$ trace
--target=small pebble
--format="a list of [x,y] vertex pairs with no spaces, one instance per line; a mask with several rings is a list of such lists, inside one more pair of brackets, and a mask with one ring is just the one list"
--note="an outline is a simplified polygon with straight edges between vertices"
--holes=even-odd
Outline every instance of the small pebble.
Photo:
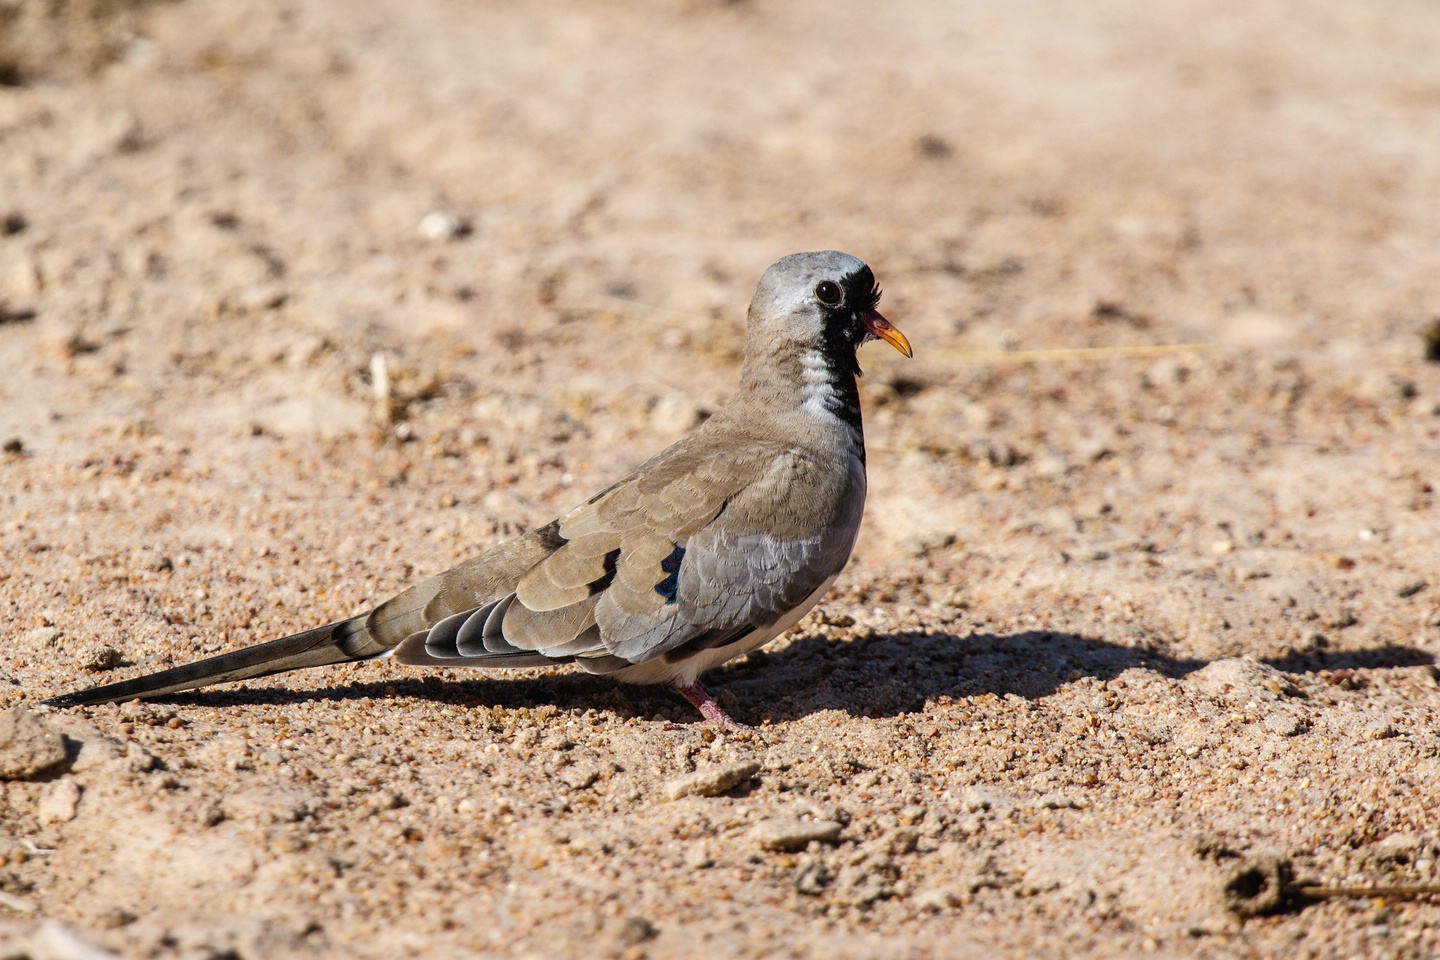
[[917,910],[925,912],[933,912],[955,908],[964,905],[964,894],[960,891],[942,887],[922,890],[911,898],[911,902]]
[[804,820],[792,817],[773,817],[759,822],[750,832],[750,837],[762,849],[772,851],[794,851],[802,849],[811,842],[834,843],[838,841],[842,828],[839,822],[824,820]]
[[1275,713],[1267,716],[1264,720],[1264,727],[1271,733],[1284,737],[1294,737],[1302,732],[1303,726],[1297,718],[1283,714]]
[[708,846],[703,843],[696,843],[688,848],[684,856],[684,861],[687,866],[693,869],[706,869],[714,865],[714,859]]
[[16,707],[0,715],[0,780],[28,779],[66,762],[67,752],[63,736],[47,718],[21,707]]
[[173,710],[135,700],[121,704],[120,715],[124,721],[152,726],[162,726],[176,715]]
[[40,797],[37,808],[37,817],[42,826],[68,822],[75,818],[82,790],[73,777],[65,776],[50,783]]
[[97,672],[109,670],[119,666],[122,661],[121,653],[112,646],[103,643],[88,646],[77,659],[77,665],[80,669],[92,672]]
[[638,916],[627,917],[617,925],[615,932],[615,940],[622,946],[632,947],[652,939],[658,935],[658,931],[648,919]]
[[792,882],[797,892],[809,896],[817,896],[821,894],[834,878],[833,872],[823,863],[817,860],[812,862],[802,863],[792,874]]
[[63,634],[60,629],[52,626],[42,626],[29,631],[22,638],[25,643],[30,645],[43,646],[53,645]]
[[1038,802],[1038,806],[1044,809],[1082,809],[1084,804],[1071,797],[1057,793],[1043,795]]
[[421,236],[428,240],[444,240],[464,236],[468,231],[467,225],[457,217],[440,211],[433,211],[423,217],[418,226],[418,230]]
[[1386,719],[1370,721],[1365,727],[1363,733],[1363,738],[1367,740],[1382,740],[1396,736],[1396,732],[1392,724]]
[[668,782],[664,788],[665,795],[672,800],[688,796],[713,797],[725,792],[756,775],[760,769],[760,764],[753,762],[737,763],[701,769],[690,775]]

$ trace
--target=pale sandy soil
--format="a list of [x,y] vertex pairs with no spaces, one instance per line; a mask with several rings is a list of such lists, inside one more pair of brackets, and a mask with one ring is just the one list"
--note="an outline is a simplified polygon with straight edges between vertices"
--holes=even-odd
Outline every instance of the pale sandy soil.
[[[828,2],[475,3],[456,0],[75,4],[66,28],[33,0],[0,24],[0,295],[0,455],[0,708],[31,707],[42,697],[336,619],[570,506],[694,425],[732,386],[744,306],[763,267],[792,250],[839,247],[871,262],[917,358],[866,348],[871,500],[857,556],[822,609],[765,651],[709,677],[750,734],[715,734],[676,695],[556,670],[493,676],[368,664],[296,674],[142,706],[36,711],[42,729],[0,745],[0,767],[62,730],[61,762],[0,784],[0,957],[629,957],[1419,957],[1440,954],[1440,906],[1422,899],[1337,898],[1243,919],[1225,905],[1224,882],[1239,867],[1277,856],[1313,885],[1435,883],[1440,842],[1440,507],[1440,363],[1425,361],[1424,333],[1440,316],[1440,10],[1433,2]],[[1204,344],[1150,357],[996,359],[990,350]],[[750,762],[755,774],[717,797],[667,793],[685,775]],[[390,419],[376,420],[371,369],[378,354],[395,382]],[[800,819],[793,849],[764,849],[777,818]],[[450,237],[419,229],[430,212],[453,218]]]

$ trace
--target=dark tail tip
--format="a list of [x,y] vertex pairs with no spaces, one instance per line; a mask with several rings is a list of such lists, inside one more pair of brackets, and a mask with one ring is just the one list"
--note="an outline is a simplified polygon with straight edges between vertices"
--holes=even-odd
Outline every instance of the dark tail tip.
[[386,653],[388,648],[368,640],[363,631],[363,621],[358,619],[323,626],[298,634],[132,679],[56,696],[42,701],[44,705],[65,708],[164,696],[211,684],[254,678],[287,671],[373,657]]

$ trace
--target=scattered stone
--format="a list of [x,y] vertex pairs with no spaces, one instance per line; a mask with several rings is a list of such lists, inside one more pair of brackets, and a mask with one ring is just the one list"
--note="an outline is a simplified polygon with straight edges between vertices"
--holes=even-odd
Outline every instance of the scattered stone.
[[998,809],[1007,809],[1015,806],[1016,802],[1014,797],[1003,791],[984,786],[969,786],[962,791],[959,798],[963,809],[968,813]]
[[1378,719],[1368,722],[1363,731],[1363,739],[1370,740],[1381,740],[1391,738],[1396,735],[1396,731],[1390,720]]
[[468,235],[472,228],[465,222],[456,216],[440,211],[433,211],[422,217],[417,230],[424,239],[435,241],[453,239]]
[[17,455],[24,452],[24,443],[22,438],[16,437],[12,437],[5,440],[3,446],[4,453]]
[[1184,682],[1195,694],[1213,699],[1230,701],[1267,700],[1272,701],[1299,694],[1298,689],[1281,671],[1249,656],[1220,659],[1189,675]]
[[837,876],[835,883],[837,899],[855,906],[867,906],[876,901],[893,897],[896,893],[894,882],[898,872],[889,860],[879,859],[865,861],[843,867]]
[[162,726],[176,715],[173,710],[138,701],[131,701],[120,705],[120,717],[126,721],[151,726]]
[[760,764],[749,761],[700,769],[685,777],[670,781],[664,788],[665,795],[672,800],[688,796],[712,797],[723,793],[754,777],[760,770]]
[[1398,832],[1389,835],[1371,845],[1369,852],[1375,859],[1386,862],[1411,863],[1419,858],[1428,845],[1426,838],[1421,834],[1413,832]]
[[575,766],[566,769],[559,775],[558,779],[572,790],[584,790],[593,785],[600,777],[600,771],[592,766]]
[[46,826],[69,822],[75,818],[82,789],[72,776],[64,776],[50,783],[42,794],[38,803],[37,814],[40,824]]
[[1336,630],[1348,628],[1359,623],[1359,619],[1354,612],[1346,609],[1340,609],[1329,616],[1324,622],[1327,628]]
[[102,643],[88,646],[77,658],[76,664],[80,669],[92,672],[99,672],[113,669],[122,663],[122,655],[115,647]]
[[910,901],[916,909],[927,912],[937,912],[954,908],[964,905],[965,895],[960,891],[950,888],[938,887],[923,890],[913,896]]
[[812,615],[812,619],[822,624],[842,628],[853,627],[856,622],[854,617],[845,613],[834,613],[819,607]]
[[1265,717],[1263,724],[1268,731],[1281,737],[1291,737],[1299,735],[1306,728],[1299,718],[1280,713],[1272,713]]
[[42,626],[29,631],[24,635],[23,640],[26,644],[37,646],[45,646],[52,645],[64,635],[61,630],[53,626]]
[[1398,588],[1396,592],[1399,598],[1409,598],[1423,591],[1428,585],[1427,581],[1420,579],[1405,584]]
[[617,943],[624,947],[633,947],[653,939],[658,935],[658,930],[648,919],[640,916],[630,916],[621,921],[616,927],[614,937]]
[[92,730],[85,733],[85,738],[79,741],[78,750],[70,767],[71,772],[81,774],[113,764],[125,757],[124,748],[116,741],[101,735],[98,730]]
[[1038,807],[1044,809],[1083,809],[1084,804],[1080,801],[1060,793],[1051,793],[1040,797],[1037,802]]
[[758,823],[750,832],[750,837],[762,849],[770,851],[795,851],[803,849],[811,842],[834,843],[838,841],[842,828],[839,822],[824,820],[804,820],[799,818],[782,816],[769,818]]
[[824,892],[825,888],[833,881],[834,875],[827,865],[817,859],[802,863],[796,868],[791,877],[792,883],[799,894],[810,896],[817,896]]
[[125,756],[124,761],[126,766],[131,772],[144,773],[156,769],[159,765],[158,759],[139,743],[132,741],[125,744]]
[[891,831],[882,838],[880,846],[887,853],[895,856],[907,854],[913,852],[918,845],[920,837],[919,831],[910,827],[902,827]]
[[684,856],[684,861],[687,866],[693,869],[707,869],[713,866],[715,861],[708,846],[703,843],[695,843],[688,848]]
[[1037,474],[1042,477],[1051,478],[1065,475],[1070,469],[1070,464],[1067,458],[1058,453],[1051,452],[1040,456],[1034,462],[1034,467]]
[[0,780],[28,779],[59,766],[67,760],[67,752],[63,735],[49,720],[23,707],[16,707],[0,715]]

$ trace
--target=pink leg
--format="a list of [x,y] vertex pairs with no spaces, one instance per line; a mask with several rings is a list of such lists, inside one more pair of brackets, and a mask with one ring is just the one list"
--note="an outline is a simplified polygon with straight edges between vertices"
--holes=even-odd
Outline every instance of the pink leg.
[[731,718],[698,681],[691,685],[682,685],[677,681],[671,685],[697,709],[708,723],[732,729],[750,729],[745,725],[740,723]]

